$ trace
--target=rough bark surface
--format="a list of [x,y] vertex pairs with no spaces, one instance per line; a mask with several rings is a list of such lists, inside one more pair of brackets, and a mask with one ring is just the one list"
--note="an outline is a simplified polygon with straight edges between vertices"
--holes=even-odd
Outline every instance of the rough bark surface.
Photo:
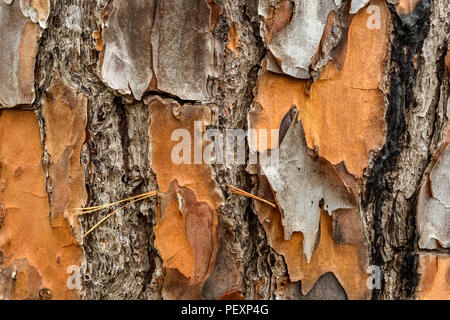
[[[450,299],[450,197],[450,126],[448,122],[450,99],[450,3],[446,0],[296,1],[278,0],[56,0],[50,1],[0,0],[0,225],[0,299]],[[77,216],[79,208],[108,204],[155,190],[156,196]],[[232,193],[232,185],[275,205]],[[174,151],[191,163],[173,161]],[[280,161],[272,164],[266,153],[279,156]],[[213,144],[215,153],[206,153]]]

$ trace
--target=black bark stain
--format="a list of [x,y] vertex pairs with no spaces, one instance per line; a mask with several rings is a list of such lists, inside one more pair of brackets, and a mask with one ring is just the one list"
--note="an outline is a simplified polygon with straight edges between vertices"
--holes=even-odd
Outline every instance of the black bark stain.
[[[413,108],[417,105],[413,90],[416,82],[417,72],[413,59],[421,52],[424,41],[428,34],[429,28],[430,4],[429,0],[423,0],[417,6],[414,12],[409,15],[397,15],[394,7],[390,6],[393,25],[393,34],[394,38],[391,44],[390,81],[390,92],[388,96],[389,103],[386,116],[387,128],[386,143],[376,157],[366,185],[366,189],[362,199],[363,207],[367,208],[370,204],[374,204],[375,210],[373,220],[374,238],[370,243],[371,264],[383,266],[390,262],[384,260],[382,253],[383,247],[391,245],[385,240],[390,232],[395,232],[396,228],[404,227],[416,230],[415,208],[416,194],[409,201],[409,210],[406,226],[399,226],[391,221],[386,226],[382,226],[383,208],[384,201],[393,199],[393,182],[389,174],[396,170],[397,158],[403,149],[407,147],[409,138],[406,129],[406,123],[405,114],[408,109]],[[417,268],[418,258],[414,251],[417,243],[417,234],[413,231],[407,247],[401,248],[391,248],[397,251],[401,251],[403,258],[402,268],[399,272],[403,281],[398,290],[400,295],[404,297],[409,297],[413,295],[418,282]],[[377,299],[384,290],[384,280],[381,289],[374,289],[372,298]]]

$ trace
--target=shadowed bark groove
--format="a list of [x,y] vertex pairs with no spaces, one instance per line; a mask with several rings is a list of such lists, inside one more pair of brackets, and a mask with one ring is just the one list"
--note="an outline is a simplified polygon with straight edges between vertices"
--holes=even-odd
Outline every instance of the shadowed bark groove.
[[[448,103],[448,76],[444,77],[444,68],[443,61],[446,50],[445,38],[437,38],[443,42],[433,43],[425,39],[433,39],[439,34],[447,34],[449,29],[448,21],[430,28],[430,23],[446,18],[440,16],[448,6],[441,1],[421,1],[410,15],[397,15],[393,6],[390,7],[394,27],[389,70],[390,85],[389,92],[386,96],[388,102],[386,142],[382,149],[375,157],[373,167],[369,171],[362,203],[364,213],[369,232],[369,239],[372,264],[382,266],[382,288],[373,290],[373,299],[406,299],[415,297],[419,279],[418,235],[416,220],[417,199],[420,186],[432,161],[430,154],[434,153],[441,141],[446,118],[442,105]],[[419,86],[428,73],[432,73],[442,80],[425,89]],[[424,89],[434,96],[428,105],[423,105]],[[437,59],[435,64],[430,63],[430,59]],[[442,90],[447,93],[441,95]],[[410,170],[413,163],[414,169]]]

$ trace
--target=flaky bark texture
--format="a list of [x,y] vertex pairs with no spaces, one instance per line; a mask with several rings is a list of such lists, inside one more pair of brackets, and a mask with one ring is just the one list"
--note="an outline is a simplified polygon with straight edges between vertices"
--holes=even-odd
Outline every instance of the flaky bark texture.
[[[35,0],[0,0],[0,241],[0,299],[450,299],[450,128],[448,124],[450,64],[450,2],[446,0],[316,0]],[[120,203],[110,208],[79,215],[80,209],[107,204],[155,190],[154,197]],[[234,193],[230,185],[252,194],[267,202]],[[249,135],[234,146],[234,137],[225,140],[228,133]]]

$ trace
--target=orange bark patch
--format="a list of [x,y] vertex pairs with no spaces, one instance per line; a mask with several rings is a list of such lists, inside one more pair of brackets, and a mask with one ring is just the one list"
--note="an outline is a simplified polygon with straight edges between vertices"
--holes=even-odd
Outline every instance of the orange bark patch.
[[237,27],[235,22],[233,22],[230,29],[229,34],[229,41],[227,44],[227,48],[230,50],[235,52],[240,50],[241,48],[240,38],[239,35]]
[[[313,149],[317,145],[320,155],[336,165],[343,160],[348,171],[356,177],[361,177],[369,159],[369,152],[380,148],[384,144],[385,127],[383,93],[378,89],[383,73],[383,62],[386,56],[389,27],[389,12],[384,2],[375,1],[381,8],[383,21],[381,29],[367,29],[368,12],[362,10],[353,18],[349,29],[346,59],[342,71],[338,72],[333,62],[328,63],[319,79],[310,87],[307,80],[298,80],[285,76],[267,72],[261,75],[258,82],[258,93],[255,99],[255,108],[250,114],[250,125],[252,129],[269,129],[267,149],[278,147],[271,145],[270,129],[278,129],[284,116],[294,103],[300,111],[300,117],[303,121],[308,147]],[[256,140],[251,145],[253,150],[263,151],[266,149],[257,147]]]
[[92,36],[96,43],[96,50],[98,51],[102,51],[104,46],[102,35],[100,31],[94,31],[92,34]]
[[78,236],[80,235],[79,223],[77,219],[73,214],[73,209],[83,207],[87,197],[87,193],[85,187],[85,180],[84,169],[81,164],[81,151],[86,135],[87,109],[87,100],[82,94],[78,93],[62,80],[56,80],[52,84],[47,93],[43,104],[42,113],[45,120],[46,131],[46,139],[45,143],[47,150],[51,157],[51,161],[49,170],[50,180],[52,184],[53,190],[50,200],[51,206],[51,216],[53,220],[60,213],[68,220]]
[[426,254],[421,254],[419,260],[421,272],[421,276],[419,284],[419,299],[426,300],[450,300],[450,258],[448,255]]
[[277,33],[292,20],[293,10],[294,5],[293,2],[285,0],[279,3],[276,8],[272,26],[271,25],[271,30],[272,34],[276,34]]
[[[204,130],[209,123],[211,116],[210,109],[205,106],[181,106],[174,102],[157,99],[150,102],[149,109],[151,113],[150,134],[150,140],[152,152],[151,163],[157,178],[157,182],[160,190],[165,191],[169,190],[168,195],[174,197],[169,201],[178,200],[178,208],[184,217],[184,225],[180,219],[180,215],[174,213],[176,207],[170,206],[164,207],[164,200],[161,210],[162,217],[157,223],[155,235],[158,239],[157,247],[163,257],[170,257],[170,267],[178,270],[184,274],[191,276],[191,284],[205,279],[210,271],[216,244],[216,235],[217,217],[216,210],[221,202],[212,174],[211,168],[205,163],[194,164],[194,148],[202,148],[204,144],[194,146],[194,136],[200,136],[200,142]],[[177,165],[172,159],[172,149],[181,141],[171,141],[172,133],[178,129],[184,129],[189,133],[191,140],[188,144],[191,148],[191,158],[192,164],[182,163]],[[202,122],[198,132],[194,132],[194,121]],[[180,246],[173,242],[182,239],[182,250],[175,250]],[[192,249],[186,244],[186,238],[190,242]],[[171,184],[176,180],[176,185]],[[194,267],[188,264],[193,263]]]
[[36,9],[38,16],[38,20],[41,21],[46,21],[48,16],[49,16],[49,0],[30,0],[30,6],[35,9]]
[[190,189],[186,187],[180,187],[176,181],[172,183],[171,189],[177,194],[178,203],[184,218],[186,236],[194,249],[194,270],[191,279],[191,283],[195,284],[204,280],[209,272],[210,266],[212,259],[214,239],[213,238],[213,228],[215,228],[214,221],[215,216],[213,211],[209,205],[205,202],[198,202],[194,192]]
[[155,234],[155,243],[158,250],[164,263],[164,267],[168,269],[177,269],[185,278],[191,278],[194,270],[194,254],[192,246],[185,233],[185,226],[184,219],[181,213],[178,209],[178,205],[177,201],[172,201],[163,213],[162,218],[157,223],[154,230]]
[[207,0],[207,4],[209,5],[210,9],[210,29],[211,33],[215,29],[219,19],[220,15],[222,14],[223,8],[221,5],[216,3],[212,0]]
[[[33,112],[25,111],[4,111],[0,117],[0,148],[1,180],[5,180],[5,188],[0,193],[0,202],[4,208],[4,215],[0,232],[0,248],[4,257],[3,266],[8,266],[24,259],[29,267],[24,269],[35,268],[40,276],[30,276],[29,271],[20,276],[19,281],[12,291],[12,297],[22,298],[38,296],[37,287],[50,289],[51,297],[57,299],[73,299],[78,298],[78,293],[67,288],[66,284],[69,276],[66,272],[67,268],[72,265],[81,265],[81,251],[72,233],[69,225],[61,215],[54,222],[58,227],[52,227],[49,216],[50,210],[45,186],[46,180],[41,164],[42,149],[40,140],[38,123]],[[16,175],[20,166],[20,174]]]
[[218,300],[243,300],[245,299],[241,291],[234,291],[226,293],[225,294],[221,296]]
[[398,14],[404,14],[404,15],[412,13],[415,9],[420,0],[399,0],[399,2],[396,8]]
[[[280,214],[278,210],[264,204],[255,202],[255,208],[259,219],[266,231],[270,245],[277,253],[283,255],[287,266],[290,281],[295,282],[301,280],[302,286],[302,294],[307,295],[314,285],[320,276],[328,272],[332,272],[336,277],[346,292],[348,299],[367,299],[371,296],[366,284],[368,276],[365,272],[360,257],[358,247],[351,244],[337,244],[333,237],[333,223],[332,218],[324,211],[322,211],[320,224],[319,238],[309,264],[303,252],[303,235],[299,232],[293,233],[290,240],[285,240],[283,228]],[[260,177],[260,197],[272,198],[270,187],[264,177]]]
[[276,8],[271,8],[271,14],[268,18],[266,22],[269,29],[265,40],[267,44],[269,42],[273,35],[281,31],[286,25],[290,23],[293,15],[294,4],[291,1],[285,0],[277,4]]

